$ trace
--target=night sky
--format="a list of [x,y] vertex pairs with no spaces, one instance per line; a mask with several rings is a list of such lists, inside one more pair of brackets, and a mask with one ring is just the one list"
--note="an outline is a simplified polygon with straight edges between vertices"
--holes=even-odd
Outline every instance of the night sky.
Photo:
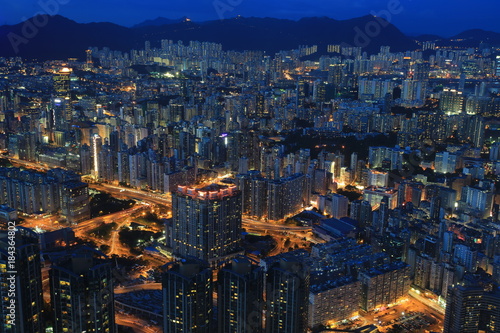
[[40,4],[59,3],[58,9],[53,10],[54,6],[49,7],[48,11],[67,17],[81,23],[106,21],[128,26],[161,16],[174,19],[186,16],[196,21],[230,18],[236,15],[296,19],[309,16],[326,16],[336,19],[346,19],[386,10],[392,5],[397,8],[390,21],[404,32],[411,35],[426,33],[433,33],[448,37],[468,29],[478,28],[500,32],[500,21],[498,17],[500,6],[500,0],[451,0],[0,0],[0,25],[18,23],[44,10]]

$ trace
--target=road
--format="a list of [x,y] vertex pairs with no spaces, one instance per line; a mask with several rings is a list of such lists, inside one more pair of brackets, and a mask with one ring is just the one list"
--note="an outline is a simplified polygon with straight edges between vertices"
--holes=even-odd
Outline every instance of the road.
[[133,329],[137,333],[161,333],[162,331],[161,327],[154,326],[149,322],[132,315],[127,315],[116,312],[115,317],[116,324],[129,327]]
[[44,172],[49,170],[53,168],[54,167],[49,167],[49,166],[42,163],[36,162],[31,162],[13,158],[11,157],[6,156],[2,156],[2,158],[9,160],[14,166],[20,166],[31,169],[41,172]]
[[[85,176],[81,179],[89,183],[89,188],[107,192],[118,198],[137,199],[147,202],[165,206],[171,209],[171,198],[170,194],[160,194],[138,190],[133,188],[123,187],[111,184],[103,183],[93,183],[90,178]],[[285,225],[260,221],[247,217],[243,217],[243,224],[245,226],[256,228],[263,230],[288,231],[310,231],[311,227],[304,227]],[[6,157],[11,163],[34,169],[41,171],[46,171],[51,169],[50,167],[42,164]]]
[[419,294],[415,291],[411,289],[410,288],[409,295],[423,304],[443,315],[445,314],[445,309],[442,307],[436,302]]
[[147,206],[136,204],[131,208],[117,212],[105,215],[88,220],[81,222],[71,228],[76,232],[79,231],[84,231],[84,230],[88,231],[98,226],[98,222],[104,222],[109,223],[119,219],[125,218],[140,210],[145,208]]
[[119,287],[115,288],[114,293],[117,294],[127,293],[129,292],[145,290],[161,290],[162,288],[162,284],[160,283],[147,283],[143,284],[135,285],[131,286]]
[[[130,215],[142,207],[146,208],[146,204],[156,204],[167,208],[167,216],[171,214],[171,195],[147,192],[132,188],[118,186],[113,184],[103,183],[95,183],[93,179],[89,176],[85,176],[81,179],[89,183],[89,188],[109,193],[114,197],[121,199],[128,199],[139,200],[145,203],[144,205],[137,204],[132,208],[128,210],[100,217],[79,223],[74,229],[77,234],[85,238],[90,238],[83,233],[88,231],[95,227],[97,222],[102,221],[106,223],[116,222],[128,215]],[[322,241],[314,238],[311,233],[312,227],[287,225],[267,222],[253,219],[249,217],[243,217],[242,221],[242,225],[247,231],[262,234],[268,234],[274,237],[277,242],[277,246],[273,249],[269,255],[275,255],[281,253],[286,252],[291,248],[303,248],[307,242],[317,243]],[[110,254],[124,254],[125,249],[115,236],[118,233],[114,231],[112,237],[106,245],[110,245]],[[38,163],[29,162],[11,158],[8,158],[12,163],[35,169],[39,171],[44,171],[50,169],[49,167]],[[53,230],[58,228],[52,228],[54,221],[47,220],[46,223],[39,221],[33,221],[35,226],[40,226],[47,230]],[[100,245],[104,244],[103,240],[97,239],[93,240]],[[285,239],[290,239],[290,243],[285,246]]]
[[106,192],[112,194],[115,198],[137,199],[147,202],[150,202],[158,205],[171,206],[171,196],[164,194],[157,194],[143,191],[126,187],[122,187],[114,185],[103,183],[89,183],[89,187],[96,190]]
[[296,226],[279,224],[259,221],[246,217],[242,217],[242,223],[244,227],[248,227],[256,229],[266,230],[283,231],[310,231],[313,229],[307,225],[306,227],[300,226]]

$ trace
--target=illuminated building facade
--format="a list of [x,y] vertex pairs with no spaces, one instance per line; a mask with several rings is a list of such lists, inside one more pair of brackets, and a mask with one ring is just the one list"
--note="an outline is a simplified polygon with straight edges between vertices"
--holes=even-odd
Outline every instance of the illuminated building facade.
[[387,198],[389,207],[389,209],[394,209],[397,207],[398,195],[397,196],[398,191],[392,188],[382,187],[371,186],[366,188],[363,192],[363,196],[364,200],[368,201],[372,207],[380,204],[383,198]]
[[449,115],[452,114],[459,114],[464,112],[465,104],[465,98],[463,92],[452,89],[445,88],[442,93],[440,101],[440,109]]
[[444,323],[444,333],[475,333],[480,332],[491,333],[500,331],[500,292],[497,287],[492,290],[477,286],[471,286],[457,285],[449,288],[447,300],[447,304]]
[[366,311],[370,311],[375,309],[380,306],[392,303],[401,297],[407,295],[410,287],[410,267],[406,264],[400,261],[396,261],[396,262],[371,269],[360,273],[358,277],[362,285],[360,308]]
[[241,197],[241,192],[237,190],[235,186],[226,186],[213,185],[198,189],[183,186],[179,186],[176,192],[172,192],[173,230],[173,253],[181,258],[192,257],[212,262],[237,252],[240,248],[242,216]]
[[69,223],[77,223],[91,218],[89,203],[90,202],[88,190],[88,184],[83,182],[66,182],[61,185],[61,215],[65,217]]
[[289,258],[285,257],[274,263],[267,269],[266,276],[266,301],[267,305],[266,318],[266,333],[283,333],[287,332],[302,333],[307,332],[308,320],[308,305],[310,277],[308,268],[299,258]]
[[208,267],[208,263],[192,258],[171,264],[168,270],[163,276],[163,301],[164,333],[181,333],[185,332],[200,333],[207,333],[211,332],[213,311],[212,304],[213,292],[212,279],[212,270]]
[[53,264],[49,273],[51,292],[51,301],[54,312],[54,333],[69,332],[93,332],[112,333],[116,332],[114,313],[114,294],[112,268],[110,262],[102,258],[103,254],[89,248],[80,248]]
[[353,277],[348,276],[337,279],[326,281],[323,283],[311,286],[309,300],[310,300],[309,309],[309,327],[315,327],[325,324],[329,322],[335,322],[354,317],[358,313],[361,291],[360,282]]
[[253,332],[258,333],[262,332],[263,294],[263,273],[262,268],[254,264],[247,257],[237,257],[227,264],[220,270],[218,278],[218,312],[219,316],[218,325],[218,333],[236,333]]

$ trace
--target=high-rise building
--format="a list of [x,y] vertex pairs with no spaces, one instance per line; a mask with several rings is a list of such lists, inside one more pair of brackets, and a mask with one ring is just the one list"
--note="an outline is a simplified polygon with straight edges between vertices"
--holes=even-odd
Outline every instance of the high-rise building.
[[210,262],[215,262],[235,253],[240,249],[242,216],[241,193],[235,186],[226,186],[213,185],[197,189],[184,186],[179,186],[177,191],[172,193],[173,229],[173,251],[176,256],[186,258],[190,256]]
[[452,89],[445,88],[442,93],[440,101],[440,109],[446,113],[450,115],[451,114],[459,114],[465,112],[465,98],[463,92]]
[[70,77],[73,71],[69,68],[63,68],[54,74],[53,78],[53,82],[55,93],[56,98],[55,103],[64,101],[60,107],[61,113],[56,116],[61,117],[55,120],[56,123],[59,123],[59,129],[69,129],[68,123],[72,120],[72,108],[71,103],[69,98],[70,92]]
[[337,90],[343,86],[343,83],[345,79],[345,65],[341,64],[332,64],[329,66],[328,75],[328,82],[334,85],[334,86]]
[[372,208],[369,202],[366,201],[356,200],[351,203],[350,217],[355,220],[359,221],[361,226],[365,226],[371,223],[372,219]]
[[340,218],[348,216],[348,206],[349,202],[348,198],[342,195],[338,194],[333,194],[332,197],[332,206],[331,210],[332,214],[332,217],[336,218]]
[[73,71],[69,68],[62,68],[62,69],[55,73],[54,72],[53,81],[54,89],[56,93],[57,96],[62,97],[66,96],[69,94],[70,88],[70,76],[72,72]]
[[163,303],[164,333],[182,333],[186,332],[199,333],[210,333],[212,328],[213,302],[212,270],[209,267],[207,262],[192,258],[174,263],[173,262],[163,276]]
[[236,183],[239,189],[242,193],[242,210],[243,214],[251,216],[258,219],[264,218],[267,214],[267,186],[268,180],[260,176],[260,172],[250,171],[248,175],[236,175]]
[[313,101],[317,103],[325,102],[326,101],[325,96],[326,98],[326,87],[325,83],[320,80],[318,80],[314,82],[313,89]]
[[90,219],[90,210],[89,201],[88,184],[83,182],[66,182],[61,185],[61,215],[65,217],[69,223],[76,223]]
[[296,104],[298,108],[303,108],[306,101],[307,96],[308,86],[307,82],[302,78],[299,78],[297,82],[296,91]]
[[443,152],[439,153],[436,153],[435,162],[435,171],[438,173],[454,173],[457,166],[458,156],[454,154],[447,152]]
[[415,80],[423,81],[427,81],[429,78],[429,74],[431,67],[430,68],[430,63],[426,62],[422,62],[424,63],[416,63],[414,67],[413,78]]
[[86,51],[86,60],[85,69],[87,70],[91,70],[93,66],[92,54],[92,50],[88,49]]
[[286,257],[274,263],[267,269],[266,276],[266,300],[267,304],[265,333],[283,333],[287,332],[302,333],[307,332],[308,320],[309,275],[308,267],[299,259],[291,257],[290,259]]
[[258,333],[262,332],[263,326],[262,314],[263,312],[263,275],[262,268],[252,263],[250,259],[245,257],[237,257],[227,264],[219,271],[218,280],[218,299],[217,303],[218,311],[218,333],[236,333],[253,332]]
[[457,285],[449,288],[447,302],[444,324],[444,333],[475,333],[480,332],[491,333],[500,331],[500,292],[496,286],[493,290],[488,290],[483,287],[475,286]]
[[262,117],[266,116],[265,110],[266,112],[265,102],[265,98],[263,94],[257,94],[256,97],[256,116],[258,117]]
[[333,279],[320,283],[311,286],[309,300],[310,300],[309,309],[309,327],[315,327],[326,324],[329,322],[336,322],[353,317],[358,313],[361,293],[361,286],[359,281],[355,277],[349,276],[345,276],[337,279]]
[[410,267],[406,264],[400,261],[397,261],[392,263],[374,268],[360,273],[359,278],[362,284],[362,291],[360,307],[366,311],[370,311],[382,305],[392,303],[401,297],[407,295],[410,287]]
[[490,146],[490,153],[489,155],[490,157],[490,161],[496,161],[500,160],[500,142],[496,142]]
[[429,289],[430,279],[430,269],[433,262],[432,258],[425,255],[421,255],[416,257],[415,270],[414,284],[419,287],[425,289]]
[[387,172],[383,172],[371,169],[369,169],[368,172],[368,181],[367,186],[387,187],[389,183],[389,173]]
[[102,139],[98,134],[94,134],[91,139],[91,149],[92,163],[93,169],[92,167],[92,172],[95,177],[98,177],[99,173],[99,155],[102,149]]
[[398,148],[380,147],[369,147],[369,164],[371,168],[378,168],[383,166],[384,161],[388,161],[389,165],[389,169],[392,170],[397,169],[401,167],[403,163],[403,158],[404,150]]
[[365,77],[360,77],[358,81],[359,88],[358,95],[359,100],[380,100],[384,98],[386,94],[390,92],[394,89],[395,85],[394,81],[391,80],[373,79]]
[[[24,332],[40,333],[45,332],[45,327],[42,316],[43,312],[43,306],[41,268],[41,259],[38,235],[29,229],[21,227],[17,227],[17,232],[13,229],[0,231],[0,332],[11,333],[26,333]],[[9,317],[11,313],[15,315],[15,318]],[[9,249],[13,247],[16,249]]]
[[454,246],[453,257],[453,261],[457,264],[463,266],[467,272],[475,272],[477,268],[478,264],[477,260],[477,251],[471,249],[468,245],[458,244]]
[[373,216],[372,225],[375,231],[376,229],[381,236],[385,233],[388,223],[389,217],[389,202],[387,197],[383,197],[379,205],[378,209],[374,212]]
[[[410,80],[404,80],[403,83],[402,94],[401,98],[404,103],[411,103],[408,105],[423,105],[425,101],[426,93],[426,81]],[[415,103],[417,104],[410,104]]]
[[363,192],[363,198],[370,203],[371,207],[377,206],[381,203],[384,198],[387,198],[389,207],[389,209],[395,209],[398,204],[397,199],[398,195],[398,191],[392,188],[376,187],[372,186],[366,188]]
[[484,142],[485,136],[485,123],[484,118],[480,115],[473,115],[468,119],[466,129],[466,135],[467,139],[471,141],[474,146],[481,148]]
[[49,273],[51,292],[51,300],[54,311],[54,333],[71,332],[94,332],[111,333],[116,332],[114,313],[114,298],[113,279],[111,263],[105,258],[103,254],[90,248],[83,247],[72,250],[65,256],[53,264]]
[[462,188],[461,198],[460,201],[464,203],[470,207],[477,210],[482,213],[484,218],[488,218],[491,214],[492,209],[493,205],[493,199],[494,195],[492,191],[488,189],[475,186],[466,186]]

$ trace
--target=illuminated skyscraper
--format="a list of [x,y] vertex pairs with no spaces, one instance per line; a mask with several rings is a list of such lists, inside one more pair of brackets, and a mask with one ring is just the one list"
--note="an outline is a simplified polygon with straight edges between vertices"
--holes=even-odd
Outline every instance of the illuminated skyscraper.
[[342,85],[345,78],[345,65],[341,64],[331,64],[329,68],[328,77],[328,82],[332,84],[338,89],[343,86]]
[[435,172],[444,174],[447,173],[454,173],[457,166],[458,156],[445,151],[446,152],[437,153],[435,159]]
[[468,138],[472,143],[476,147],[482,147],[485,137],[485,123],[484,118],[480,115],[473,115],[468,119],[467,123],[466,134]]
[[102,148],[102,139],[98,134],[94,134],[91,139],[91,150],[93,165],[93,175],[98,178],[99,170],[99,153],[101,152]]
[[86,49],[86,63],[85,67],[88,71],[89,70],[93,67],[92,53],[92,50],[88,49],[87,51]]
[[442,93],[440,101],[440,109],[446,113],[450,115],[451,114],[459,114],[464,112],[465,104],[465,98],[463,92],[452,89],[445,88]]
[[[60,106],[55,110],[60,110],[60,112],[56,112],[56,117],[61,117],[61,119],[56,119],[56,125],[59,121],[63,124],[71,123],[72,117],[72,106],[70,100],[70,78],[72,71],[70,68],[62,68],[60,71],[55,73],[53,77],[53,80],[55,95],[54,103]],[[58,126],[58,129],[68,129],[67,124],[66,127]]]
[[262,268],[253,264],[247,257],[238,257],[226,265],[220,270],[218,278],[218,311],[219,315],[218,326],[218,333],[238,333],[253,332],[258,333],[262,332],[263,292],[263,281]]
[[62,68],[60,71],[55,73],[53,77],[54,90],[55,90],[57,96],[62,97],[64,97],[68,95],[70,90],[70,76],[72,72],[73,71],[69,68]]
[[258,117],[262,117],[266,116],[265,111],[265,100],[264,95],[263,95],[259,93],[259,94],[256,95],[256,116]]
[[172,263],[168,270],[163,276],[163,301],[164,333],[182,333],[186,332],[197,333],[210,333],[213,313],[212,302],[212,272],[207,263],[193,258],[176,263]]
[[177,191],[172,193],[173,227],[173,248],[174,254],[182,258],[192,256],[212,263],[226,256],[236,253],[240,249],[242,215],[241,194],[234,186],[227,187],[216,185],[213,185],[198,189],[179,186]]
[[500,331],[500,292],[496,286],[491,290],[487,290],[483,287],[473,286],[458,285],[449,288],[447,302],[444,324],[444,333],[475,333],[479,332],[492,333]]
[[348,198],[342,195],[338,194],[333,194],[332,197],[332,217],[336,218],[340,218],[348,216],[348,208],[349,202]]
[[113,275],[110,262],[103,258],[103,254],[90,248],[82,247],[71,252],[53,265],[49,273],[51,290],[51,301],[54,312],[54,333],[69,332],[93,332],[112,333],[116,332],[114,316]]
[[88,184],[83,182],[75,181],[73,182],[66,182],[61,185],[61,215],[65,217],[69,223],[76,223],[90,219],[90,214]]
[[308,317],[309,279],[309,273],[307,267],[300,259],[291,257],[292,258],[283,258],[279,261],[274,263],[267,269],[266,276],[266,301],[267,305],[266,318],[266,333],[305,333],[307,330]]
[[298,108],[303,108],[306,100],[307,94],[307,88],[308,86],[304,79],[300,78],[297,82],[296,95],[296,103]]

